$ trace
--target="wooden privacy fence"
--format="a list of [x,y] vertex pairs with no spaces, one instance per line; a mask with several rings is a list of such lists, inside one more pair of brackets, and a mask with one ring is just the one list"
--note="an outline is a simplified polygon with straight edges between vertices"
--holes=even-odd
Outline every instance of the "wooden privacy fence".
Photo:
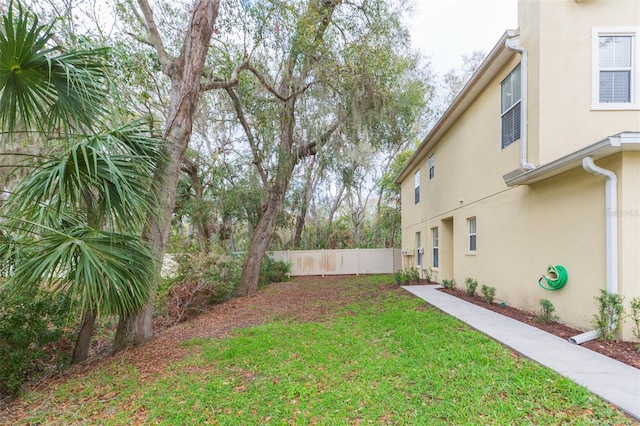
[[329,250],[276,251],[268,253],[271,258],[289,263],[292,267],[290,275],[295,276],[303,276],[314,275],[318,276],[331,275],[385,274],[394,272],[402,268],[401,249],[351,249]]

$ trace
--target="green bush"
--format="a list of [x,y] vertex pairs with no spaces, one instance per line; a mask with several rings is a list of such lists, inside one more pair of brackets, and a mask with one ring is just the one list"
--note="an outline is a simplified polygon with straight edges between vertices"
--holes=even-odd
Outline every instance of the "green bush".
[[44,372],[61,368],[68,363],[71,336],[67,326],[72,323],[72,312],[70,300],[63,296],[57,296],[42,290],[25,288],[15,292],[6,285],[0,282],[0,395],[15,395],[25,381]]
[[433,270],[432,268],[428,266],[429,267],[423,268],[423,272],[425,280],[428,282],[432,282]]
[[449,279],[443,279],[442,284],[443,287],[447,289],[454,289],[456,285],[455,279],[447,280]]
[[481,289],[482,297],[485,302],[489,304],[493,303],[494,298],[496,291],[495,287],[490,287],[486,285],[482,285]]
[[409,284],[410,278],[409,273],[408,275],[408,270],[404,269],[400,269],[395,272],[394,275],[395,282],[398,284],[402,284],[406,285]]
[[538,321],[548,323],[553,323],[557,321],[558,317],[554,314],[555,308],[550,300],[544,299],[540,299],[539,302],[542,308],[540,313],[537,317]]
[[635,297],[631,300],[630,305],[631,310],[630,317],[634,323],[634,327],[633,331],[635,338],[639,341],[636,343],[636,347],[640,352],[640,297]]
[[472,278],[466,278],[465,281],[466,293],[470,296],[475,296],[476,289],[478,284],[477,280],[476,280]]
[[407,274],[409,276],[409,280],[412,280],[418,283],[420,279],[420,273],[417,267],[412,267],[408,269]]
[[600,332],[600,338],[605,341],[611,341],[615,340],[616,335],[620,328],[621,324],[620,320],[623,314],[624,308],[623,303],[623,299],[619,294],[608,293],[605,289],[601,289],[599,296],[595,297],[596,303],[598,307],[598,312],[594,317],[594,325]]
[[291,265],[281,260],[275,260],[268,256],[265,256],[261,265],[259,281],[259,287],[262,287],[271,283],[278,282],[283,282],[288,280],[291,269]]

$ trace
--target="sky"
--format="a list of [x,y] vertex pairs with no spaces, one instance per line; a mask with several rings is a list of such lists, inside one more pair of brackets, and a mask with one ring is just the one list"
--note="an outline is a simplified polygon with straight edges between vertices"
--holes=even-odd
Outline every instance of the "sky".
[[452,68],[459,68],[462,64],[462,54],[469,54],[475,50],[483,50],[486,54],[491,50],[505,31],[517,28],[517,0],[414,0],[415,11],[407,23],[411,32],[412,43],[414,47],[430,58],[433,70],[442,75]]

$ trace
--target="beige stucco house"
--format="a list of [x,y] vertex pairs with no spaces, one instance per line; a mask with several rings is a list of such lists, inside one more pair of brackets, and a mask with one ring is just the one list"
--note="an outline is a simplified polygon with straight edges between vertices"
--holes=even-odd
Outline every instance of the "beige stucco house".
[[[630,299],[640,295],[640,0],[520,0],[518,30],[506,32],[446,112],[422,142],[396,180],[402,191],[402,243],[404,266],[432,267],[436,280],[455,278],[460,287],[468,276],[497,289],[496,298],[513,306],[539,312],[539,299],[550,299],[563,323],[587,330],[597,309],[594,300],[602,288],[624,295],[626,308]],[[537,281],[550,265],[563,265],[570,276],[565,287],[555,292],[540,288]],[[622,338],[633,340],[631,322],[624,322]]]

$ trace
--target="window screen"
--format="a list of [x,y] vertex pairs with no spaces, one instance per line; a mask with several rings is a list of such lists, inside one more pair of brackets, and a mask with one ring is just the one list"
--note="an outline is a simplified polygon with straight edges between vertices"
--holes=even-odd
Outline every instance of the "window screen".
[[521,81],[520,64],[501,82],[501,108],[502,130],[502,148],[506,147],[516,140],[520,138],[521,134]]
[[476,218],[474,217],[468,219],[469,227],[469,251],[471,252],[475,252],[477,248],[477,243],[476,222]]
[[632,47],[633,38],[629,36],[599,36],[599,103],[631,103]]

